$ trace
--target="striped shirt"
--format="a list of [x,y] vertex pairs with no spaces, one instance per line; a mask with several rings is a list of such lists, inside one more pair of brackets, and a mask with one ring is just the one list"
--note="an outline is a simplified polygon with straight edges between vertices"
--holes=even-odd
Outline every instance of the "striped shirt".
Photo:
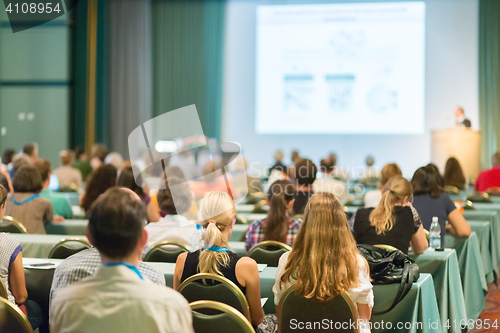
[[[252,222],[247,230],[246,235],[245,246],[247,252],[255,245],[260,242],[264,241],[265,223],[266,219],[263,219]],[[300,228],[303,219],[294,219],[290,218],[289,229],[286,238],[286,244],[292,246]]]

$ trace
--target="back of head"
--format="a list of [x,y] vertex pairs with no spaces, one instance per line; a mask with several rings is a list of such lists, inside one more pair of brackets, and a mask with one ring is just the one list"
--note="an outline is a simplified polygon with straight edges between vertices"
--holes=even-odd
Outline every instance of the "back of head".
[[13,166],[14,174],[22,167],[30,164],[31,163],[29,159],[24,156],[18,156],[14,158]]
[[436,166],[431,164],[426,165],[428,166],[418,168],[415,172],[412,178],[411,183],[413,190],[413,195],[428,194],[433,198],[438,198],[443,191],[443,181]]
[[334,166],[329,159],[322,159],[320,162],[320,172],[323,173],[329,173],[333,171],[334,167]]
[[79,160],[82,156],[83,155],[85,154],[85,149],[81,146],[77,146],[74,151],[75,153],[75,159]]
[[[234,224],[234,219],[236,212],[233,200],[226,192],[208,192],[202,199],[199,204],[198,219],[200,224],[205,230],[203,237],[204,242],[206,247],[219,247],[224,245],[227,241],[222,233],[227,228]],[[198,268],[200,273],[212,273],[222,275],[218,267],[228,266],[230,258],[226,251],[219,252],[205,249],[200,252]]]
[[50,161],[43,159],[40,158],[35,161],[34,166],[40,173],[43,184],[47,180],[51,171],[51,165]]
[[381,173],[381,185],[382,187],[386,184],[388,180],[394,176],[399,175],[397,176],[402,176],[402,174],[401,170],[397,164],[395,163],[389,163],[391,164],[387,164],[382,168]]
[[109,258],[114,259],[124,258],[134,251],[142,235],[142,231],[147,220],[147,212],[145,207],[142,203],[119,187],[114,187],[105,192],[106,193],[95,201],[90,210],[88,228],[93,244],[101,254]]
[[178,166],[168,166],[167,168],[166,166],[164,173],[164,177],[168,179],[170,177],[175,177],[181,179],[179,180],[187,181],[185,174],[182,169]]
[[1,159],[3,164],[7,165],[11,163],[13,160],[14,155],[15,153],[13,149],[6,149],[3,154]]
[[454,157],[450,157],[447,161],[445,166],[444,179],[444,185],[448,185],[455,186],[461,189],[465,187],[465,179],[462,168],[458,160]]
[[270,208],[267,214],[264,232],[264,240],[273,240],[285,243],[289,227],[288,207],[289,203],[293,200],[295,191],[292,183],[286,179],[274,181],[268,190],[268,199]]
[[[2,207],[4,206],[8,195],[8,191],[6,187],[4,187],[1,183],[0,186],[0,207]],[[2,216],[0,216],[0,219],[4,217]]]
[[74,153],[70,150],[62,150],[59,154],[61,160],[61,164],[65,166],[71,166],[73,163],[74,157]]
[[82,199],[81,206],[85,211],[89,210],[93,202],[102,194],[107,190],[112,187],[116,184],[117,173],[117,169],[113,166],[108,164],[104,164],[90,174],[87,180],[85,189],[85,193]]
[[31,157],[33,157],[35,153],[35,149],[36,149],[34,145],[32,144],[25,144],[23,147],[23,153]]
[[291,160],[293,164],[294,164],[301,159],[300,155],[298,151],[292,151],[291,156]]
[[214,162],[209,162],[204,165],[204,166],[202,170],[203,180],[208,183],[214,182],[219,175],[221,175],[220,168],[218,164]]
[[7,177],[2,173],[0,173],[0,185],[5,186],[3,187],[9,191],[9,183]]
[[104,163],[113,165],[115,168],[120,169],[124,161],[122,156],[120,153],[116,152],[112,152],[112,153],[107,154],[104,160]]
[[284,156],[283,151],[279,150],[277,150],[274,155],[274,158],[276,162],[280,162],[282,161]]
[[412,188],[410,182],[404,177],[396,175],[396,176],[391,177],[384,187],[382,197],[378,205],[371,213],[369,218],[370,220],[370,225],[375,227],[377,234],[381,234],[392,229],[394,225],[395,221],[393,214],[393,206],[398,203],[402,203],[406,197],[409,201],[412,196]]
[[43,184],[41,176],[39,171],[35,167],[30,165],[27,165],[20,168],[14,175],[12,182],[13,188],[15,193],[39,193],[43,188]]
[[189,210],[193,199],[193,195],[191,189],[189,185],[185,180],[178,178],[174,176],[171,176],[166,183],[166,188],[158,191],[157,197],[158,201],[158,205],[162,212],[171,215],[179,214],[183,214]]
[[103,162],[104,162],[105,159],[109,152],[106,146],[103,144],[102,144],[97,143],[92,146],[92,156],[93,158],[96,157]]
[[312,185],[316,179],[317,169],[316,165],[312,161],[308,159],[302,159],[295,164],[295,176],[297,184],[303,186],[312,186]]
[[141,198],[144,196],[144,192],[142,187],[136,184],[138,183],[138,182],[142,184],[142,178],[137,169],[135,174],[139,174],[137,181],[137,183],[134,177],[134,168],[131,166],[126,166],[121,172],[117,180],[117,185],[123,187],[131,189],[133,191],[138,194]]
[[365,162],[368,167],[372,167],[374,163],[374,158],[371,156],[369,156],[367,157]]
[[330,161],[334,167],[336,166],[337,162],[337,155],[334,153],[330,153],[328,159],[329,157]]
[[500,151],[497,151],[492,157],[492,165],[497,167],[500,166]]
[[306,206],[302,225],[292,248],[285,271],[281,278],[280,283],[290,281],[291,277],[296,278],[296,292],[300,295],[317,299],[323,301],[330,300],[335,296],[359,284],[358,251],[341,204],[332,193],[319,193],[312,196]]

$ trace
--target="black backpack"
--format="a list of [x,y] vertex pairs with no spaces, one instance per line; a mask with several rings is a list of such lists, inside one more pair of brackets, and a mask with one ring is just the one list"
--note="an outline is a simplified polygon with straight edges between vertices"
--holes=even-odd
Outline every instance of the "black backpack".
[[357,246],[358,250],[368,263],[370,270],[370,275],[372,284],[377,285],[399,283],[400,285],[394,301],[388,309],[383,311],[373,312],[374,315],[380,315],[390,311],[405,297],[412,287],[412,284],[418,280],[420,274],[418,265],[400,250],[391,251],[370,245],[361,244]]

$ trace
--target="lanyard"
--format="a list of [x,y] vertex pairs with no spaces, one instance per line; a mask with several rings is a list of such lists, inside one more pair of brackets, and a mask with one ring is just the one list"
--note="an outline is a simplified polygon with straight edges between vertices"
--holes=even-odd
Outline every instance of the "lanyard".
[[205,249],[216,252],[230,252],[231,250],[229,248],[225,247],[210,246],[206,245],[208,246],[205,246]]
[[39,197],[39,194],[35,194],[22,201],[23,202],[19,202],[12,197],[13,201],[15,205],[22,205],[35,199]]
[[115,262],[113,263],[108,263],[104,264],[104,267],[113,267],[122,265],[127,267],[137,274],[140,278],[140,279],[144,280],[141,274],[137,268],[131,264],[126,262]]

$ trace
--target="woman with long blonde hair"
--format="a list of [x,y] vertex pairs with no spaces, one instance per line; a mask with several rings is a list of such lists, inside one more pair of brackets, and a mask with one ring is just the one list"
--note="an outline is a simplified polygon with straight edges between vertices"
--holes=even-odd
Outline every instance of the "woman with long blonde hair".
[[255,261],[248,257],[240,257],[228,248],[228,241],[230,237],[236,220],[235,216],[236,212],[233,200],[226,192],[208,192],[199,203],[198,222],[204,232],[202,238],[204,247],[194,252],[180,254],[177,260],[174,273],[174,289],[177,289],[184,280],[198,273],[211,273],[223,276],[235,283],[246,296],[249,304],[252,324],[255,326],[261,323],[264,315],[260,298],[260,281],[258,267]]
[[365,244],[372,245],[381,244],[390,245],[400,250],[406,254],[411,243],[414,252],[418,254],[422,253],[429,246],[418,214],[411,204],[412,194],[412,187],[409,181],[401,176],[393,176],[388,181],[382,190],[382,198],[377,207],[373,208],[362,208],[357,210],[354,225],[354,236],[358,244]]
[[275,297],[274,302],[278,304],[285,290],[294,282],[296,294],[322,301],[329,300],[345,291],[349,294],[357,308],[360,319],[369,320],[371,316],[371,310],[373,306],[373,297],[372,286],[369,279],[369,269],[365,260],[358,252],[355,241],[352,235],[343,209],[337,198],[332,193],[319,193],[312,196],[306,205],[303,223],[291,251],[284,254],[280,259],[276,275],[276,280],[273,290]]

